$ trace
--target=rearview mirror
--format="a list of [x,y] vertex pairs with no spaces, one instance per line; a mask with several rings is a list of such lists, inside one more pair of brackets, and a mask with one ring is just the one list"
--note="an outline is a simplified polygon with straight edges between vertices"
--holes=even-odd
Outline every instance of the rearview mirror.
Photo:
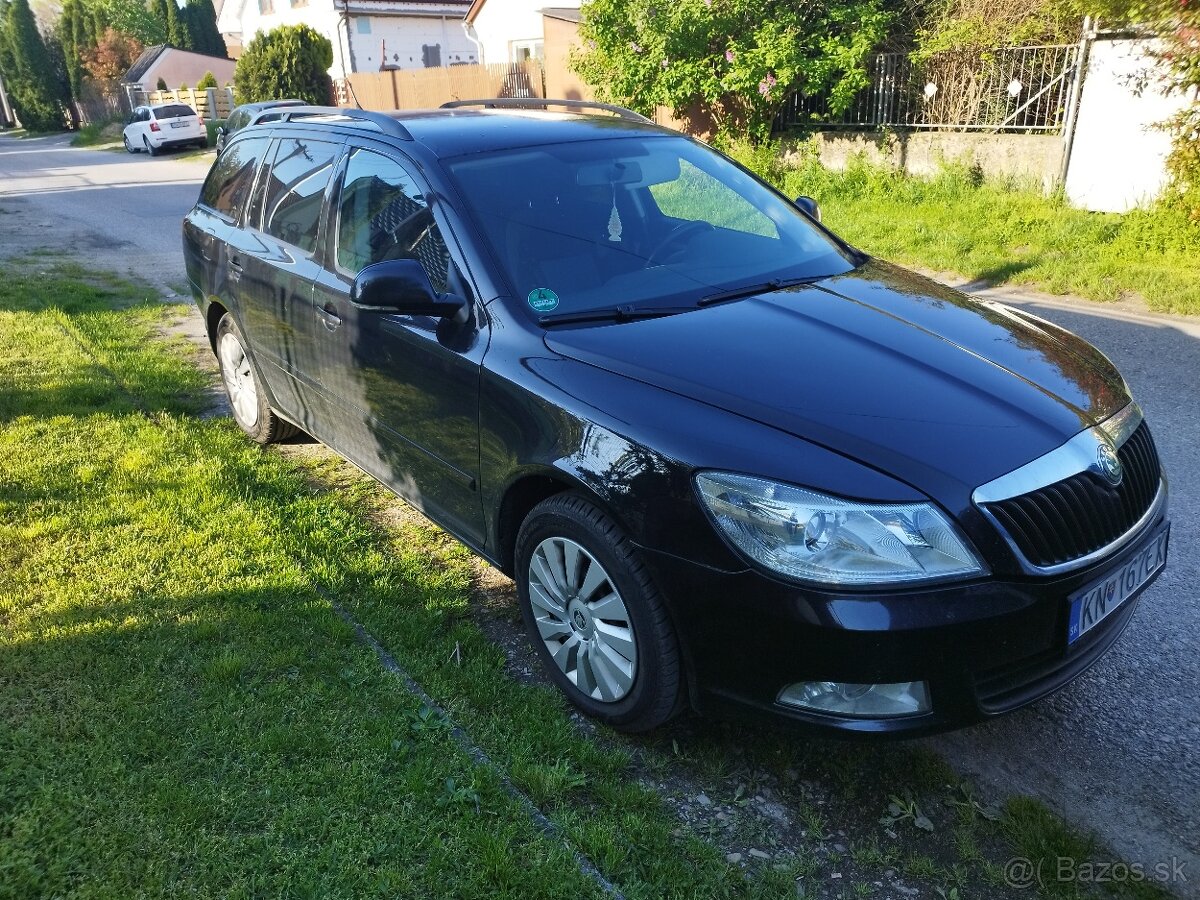
[[794,201],[795,205],[803,212],[812,219],[817,222],[821,222],[821,215],[819,207],[816,201],[810,197],[806,196],[799,196]]
[[439,294],[435,292],[421,263],[413,259],[399,259],[380,262],[366,267],[357,276],[352,286],[350,300],[361,311],[388,314],[424,315],[452,319],[461,322],[466,320],[469,307],[465,299],[454,294]]

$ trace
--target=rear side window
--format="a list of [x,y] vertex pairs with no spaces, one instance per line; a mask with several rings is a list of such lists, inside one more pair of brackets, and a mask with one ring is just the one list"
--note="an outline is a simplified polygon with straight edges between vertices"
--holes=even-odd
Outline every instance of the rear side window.
[[286,138],[279,141],[266,186],[263,230],[272,235],[306,252],[312,252],[316,247],[324,193],[341,150],[341,145],[304,138]]
[[158,120],[190,116],[196,116],[196,112],[187,105],[170,105],[155,109],[154,114]]
[[231,218],[237,218],[253,185],[255,171],[269,144],[269,138],[264,136],[251,138],[230,144],[216,161],[202,189],[200,203]]

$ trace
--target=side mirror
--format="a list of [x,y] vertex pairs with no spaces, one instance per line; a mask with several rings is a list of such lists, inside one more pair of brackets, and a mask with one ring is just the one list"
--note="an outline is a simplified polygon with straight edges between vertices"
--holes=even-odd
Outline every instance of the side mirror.
[[817,222],[821,222],[821,215],[819,207],[816,201],[810,197],[806,196],[799,196],[794,201],[795,205],[803,212],[812,219]]
[[218,126],[216,129],[217,136],[223,136],[227,133],[224,126]]
[[360,311],[387,314],[424,315],[443,318],[451,318],[459,322],[466,321],[470,306],[465,299],[453,294],[439,294],[435,292],[421,263],[413,259],[398,259],[380,262],[366,267],[357,276],[352,286],[350,300]]

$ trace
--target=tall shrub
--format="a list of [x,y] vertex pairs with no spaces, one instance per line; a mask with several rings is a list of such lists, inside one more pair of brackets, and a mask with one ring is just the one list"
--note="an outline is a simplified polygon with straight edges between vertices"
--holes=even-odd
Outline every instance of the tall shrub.
[[27,0],[7,0],[1,8],[5,24],[0,35],[0,60],[11,101],[20,120],[27,128],[37,131],[49,131],[63,128],[66,122],[66,108],[69,103],[60,74],[56,71]]
[[683,0],[672,4],[656,0],[590,0],[582,9],[582,46],[572,57],[572,66],[605,99],[625,104],[649,115],[660,105],[671,108],[676,116],[690,118],[693,114],[728,137],[746,132],[758,138],[766,137],[774,117],[792,91],[828,92],[835,112],[847,107],[866,81],[865,62],[871,51],[882,41],[894,16],[887,0]]
[[306,24],[283,26],[257,36],[249,44],[237,62],[234,78],[235,93],[239,103],[294,97],[316,104],[329,103],[332,85],[326,70],[332,65],[333,55],[331,42]]

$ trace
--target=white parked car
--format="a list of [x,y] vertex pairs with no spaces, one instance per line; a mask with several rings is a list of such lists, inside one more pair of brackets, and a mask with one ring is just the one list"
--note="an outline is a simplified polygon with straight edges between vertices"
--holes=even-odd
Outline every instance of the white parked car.
[[143,149],[153,157],[163,150],[188,146],[207,147],[208,143],[206,126],[193,108],[184,104],[169,103],[152,106],[140,106],[135,109],[123,131],[123,139],[126,150],[132,154]]

